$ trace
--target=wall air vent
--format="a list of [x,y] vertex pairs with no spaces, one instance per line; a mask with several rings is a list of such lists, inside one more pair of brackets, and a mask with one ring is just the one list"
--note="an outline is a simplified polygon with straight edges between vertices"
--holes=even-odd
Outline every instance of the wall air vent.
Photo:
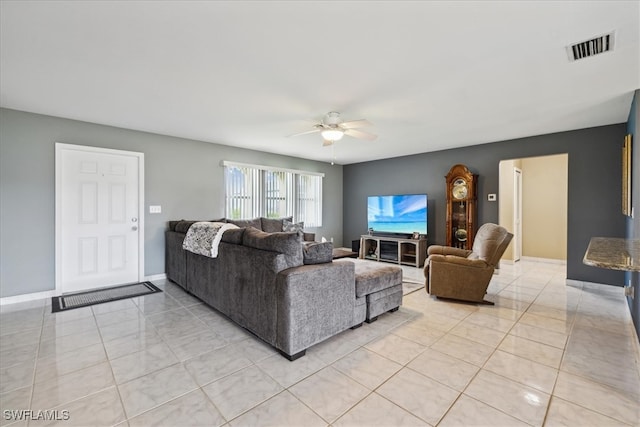
[[612,32],[599,36],[592,39],[574,44],[566,47],[567,53],[570,61],[574,61],[592,56],[613,50],[614,44],[614,32]]

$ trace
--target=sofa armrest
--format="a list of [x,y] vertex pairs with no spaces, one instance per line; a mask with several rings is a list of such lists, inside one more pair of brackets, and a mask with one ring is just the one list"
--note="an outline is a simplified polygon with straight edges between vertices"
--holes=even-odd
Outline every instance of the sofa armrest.
[[172,231],[165,231],[165,272],[168,279],[176,283],[185,289],[187,288],[186,271],[187,271],[186,252],[182,247],[185,234]]
[[473,251],[469,250],[463,249],[453,247],[436,245],[428,246],[427,255],[451,255],[465,258]]
[[355,264],[347,261],[336,261],[331,263],[299,266],[282,271],[278,274],[276,282],[277,330],[276,347],[290,356],[305,350],[309,347],[353,326],[355,303]]

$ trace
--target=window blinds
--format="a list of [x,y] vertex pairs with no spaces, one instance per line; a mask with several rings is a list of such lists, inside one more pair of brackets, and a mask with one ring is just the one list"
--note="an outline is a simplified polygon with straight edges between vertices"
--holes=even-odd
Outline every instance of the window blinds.
[[306,227],[320,227],[322,223],[322,179],[324,175],[318,173],[229,162],[223,162],[225,182],[225,189],[226,217],[232,219],[248,219],[262,216],[272,218],[293,216],[295,222],[303,221]]

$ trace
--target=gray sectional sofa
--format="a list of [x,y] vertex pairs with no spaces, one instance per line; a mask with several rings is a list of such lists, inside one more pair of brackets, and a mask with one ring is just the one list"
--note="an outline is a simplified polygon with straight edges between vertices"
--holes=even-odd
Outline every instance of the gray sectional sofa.
[[[171,221],[166,236],[166,274],[169,279],[276,348],[286,357],[292,360],[304,355],[307,348],[345,330],[362,324],[366,317],[366,297],[355,298],[355,264],[346,260],[331,261],[331,244],[311,243],[303,244],[303,234],[299,232],[265,232],[260,219],[247,222],[236,222],[241,228],[224,231],[216,259],[186,251],[182,247],[186,232],[194,221]],[[266,229],[273,230],[279,227],[265,218]]]

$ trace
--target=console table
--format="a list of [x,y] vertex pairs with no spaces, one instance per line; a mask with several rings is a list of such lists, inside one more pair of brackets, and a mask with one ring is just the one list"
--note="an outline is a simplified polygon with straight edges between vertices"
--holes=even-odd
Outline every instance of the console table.
[[640,239],[609,238],[605,237],[593,237],[590,242],[583,259],[583,263],[587,265],[609,269],[629,271],[640,271]]
[[386,237],[369,235],[361,235],[359,258],[408,265],[415,267],[422,267],[426,258],[427,240],[423,238],[417,239]]

